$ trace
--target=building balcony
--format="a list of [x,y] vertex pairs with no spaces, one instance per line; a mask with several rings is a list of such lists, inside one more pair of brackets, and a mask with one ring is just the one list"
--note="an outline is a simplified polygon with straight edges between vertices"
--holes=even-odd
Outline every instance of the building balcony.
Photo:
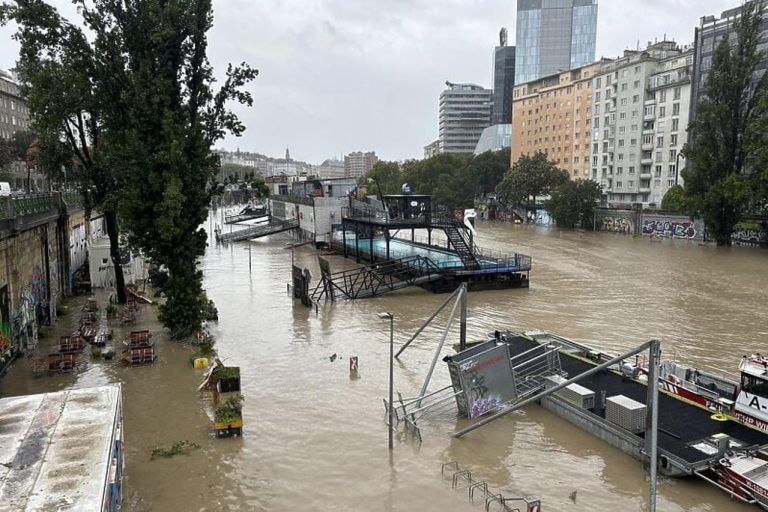
[[653,164],[653,158],[651,157],[643,157],[640,162],[642,166],[643,165],[649,165],[649,166]]
[[639,175],[640,179],[646,179],[650,180],[652,176],[650,171],[644,171]]
[[[644,151],[651,151],[655,148],[654,147],[653,143],[644,143],[641,145],[641,149]],[[653,130],[648,130],[652,133],[653,133]]]
[[647,194],[651,192],[651,190],[649,186],[643,186],[639,188],[639,193],[643,194]]
[[650,114],[644,114],[643,120],[646,121],[654,121],[656,118],[656,113],[654,112]]

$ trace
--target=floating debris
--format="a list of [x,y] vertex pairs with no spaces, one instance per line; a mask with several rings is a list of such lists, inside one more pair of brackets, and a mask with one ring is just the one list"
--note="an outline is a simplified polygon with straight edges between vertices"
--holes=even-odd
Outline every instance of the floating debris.
[[199,444],[186,440],[181,441],[177,441],[169,446],[157,446],[151,449],[151,455],[150,460],[160,457],[165,458],[170,458],[177,455],[188,455],[193,450],[201,448]]

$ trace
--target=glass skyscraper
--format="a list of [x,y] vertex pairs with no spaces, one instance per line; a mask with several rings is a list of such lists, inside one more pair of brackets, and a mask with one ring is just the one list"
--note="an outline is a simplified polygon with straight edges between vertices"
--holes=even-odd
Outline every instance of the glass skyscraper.
[[520,84],[591,63],[595,60],[596,33],[597,27],[597,0],[517,0],[516,55],[515,84]]

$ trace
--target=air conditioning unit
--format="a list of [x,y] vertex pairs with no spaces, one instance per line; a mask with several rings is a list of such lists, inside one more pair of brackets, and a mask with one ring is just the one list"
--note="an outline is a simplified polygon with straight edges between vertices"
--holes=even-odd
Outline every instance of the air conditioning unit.
[[646,411],[646,406],[643,404],[623,395],[618,395],[606,398],[605,413],[606,420],[627,430],[634,433],[639,433],[645,431]]
[[[595,403],[595,393],[589,389],[577,384],[571,384],[553,393],[554,395],[575,406],[587,410],[594,409]],[[563,377],[556,375],[546,378],[545,388],[549,389],[566,381]]]

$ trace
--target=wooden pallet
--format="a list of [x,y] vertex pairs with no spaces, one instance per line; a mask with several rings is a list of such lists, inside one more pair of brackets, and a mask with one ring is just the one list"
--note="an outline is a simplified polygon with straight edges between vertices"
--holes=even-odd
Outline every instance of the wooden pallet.
[[143,348],[129,348],[123,352],[123,359],[129,366],[141,366],[154,364],[157,357],[153,347],[145,347]]
[[59,343],[59,354],[65,354],[80,353],[85,347],[85,341],[82,337],[78,336],[61,336]]

